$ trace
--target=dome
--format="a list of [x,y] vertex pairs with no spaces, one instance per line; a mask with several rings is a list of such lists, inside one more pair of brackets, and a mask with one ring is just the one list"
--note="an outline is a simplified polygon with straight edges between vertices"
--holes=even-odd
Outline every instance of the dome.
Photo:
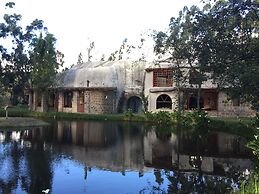
[[143,88],[144,78],[145,67],[150,63],[144,62],[118,61],[102,61],[100,62],[89,62],[76,65],[70,69],[67,70],[59,74],[56,81],[55,87],[60,88],[75,88],[92,87],[96,88],[115,87],[119,91],[124,91],[130,88]]

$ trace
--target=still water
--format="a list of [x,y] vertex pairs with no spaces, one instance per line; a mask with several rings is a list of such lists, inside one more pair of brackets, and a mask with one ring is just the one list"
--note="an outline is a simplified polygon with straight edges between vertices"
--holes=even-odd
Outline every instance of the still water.
[[225,193],[238,189],[239,182],[244,178],[244,172],[253,168],[251,160],[251,154],[245,146],[246,140],[239,136],[217,132],[199,134],[185,130],[164,130],[155,126],[143,125],[138,123],[67,121],[56,121],[49,127],[18,130],[0,130],[0,193],[16,193],[20,194],[25,193],[41,194],[44,190],[54,194],[109,193],[114,194],[119,193]]

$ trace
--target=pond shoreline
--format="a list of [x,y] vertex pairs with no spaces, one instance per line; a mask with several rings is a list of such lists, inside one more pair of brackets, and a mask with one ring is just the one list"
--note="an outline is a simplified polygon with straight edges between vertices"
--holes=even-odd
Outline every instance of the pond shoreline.
[[[172,114],[166,112],[154,113],[139,114],[137,115],[130,112],[119,114],[105,114],[101,115],[93,114],[71,113],[59,112],[38,112],[30,111],[24,108],[13,108],[8,111],[9,118],[16,117],[28,118],[33,118],[61,120],[73,120],[96,121],[114,121],[137,122],[147,123],[158,125],[169,125],[167,126],[178,125],[176,120],[177,114],[172,115]],[[210,121],[210,128],[212,131],[216,130],[242,135],[248,138],[252,138],[254,131],[252,125],[254,121],[253,118],[247,117],[240,118],[236,117],[237,118],[213,117],[207,117]],[[191,122],[196,119],[192,116],[184,116],[185,121]],[[5,117],[5,111],[2,109],[0,109],[0,117]],[[14,123],[18,122],[13,122],[8,125],[8,127],[17,127]]]
[[[114,121],[132,121],[151,122],[155,122],[151,119],[147,118],[147,115],[143,114],[134,114],[130,112],[123,113],[105,114],[87,114],[81,113],[59,112],[41,112],[31,111],[27,109],[23,108],[13,108],[8,110],[8,113],[9,117],[26,117],[47,118],[60,119],[81,120],[86,120],[107,121],[105,120]],[[241,121],[246,123],[250,123],[253,118],[254,117],[209,117],[210,119],[218,121],[224,121],[237,122]],[[5,117],[5,111],[2,109],[0,109],[0,117]]]

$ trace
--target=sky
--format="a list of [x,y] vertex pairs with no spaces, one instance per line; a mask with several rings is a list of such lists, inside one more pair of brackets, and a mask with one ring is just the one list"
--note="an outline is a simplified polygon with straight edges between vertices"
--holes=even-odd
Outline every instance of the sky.
[[[142,34],[145,36],[153,30],[165,30],[168,26],[171,17],[177,17],[178,13],[184,6],[201,5],[200,0],[72,0],[13,0],[16,4],[15,8],[15,12],[22,15],[22,25],[27,25],[37,18],[43,20],[50,33],[54,34],[57,40],[56,48],[64,54],[65,66],[68,67],[76,63],[80,52],[83,54],[85,61],[87,57],[87,52],[90,42],[94,41],[95,47],[93,52],[94,60],[100,59],[102,54],[106,56],[118,49],[126,37],[130,43],[134,44],[140,40]],[[12,0],[1,0],[0,3],[0,13],[4,13],[4,4]],[[148,44],[149,50],[152,53],[152,44]]]

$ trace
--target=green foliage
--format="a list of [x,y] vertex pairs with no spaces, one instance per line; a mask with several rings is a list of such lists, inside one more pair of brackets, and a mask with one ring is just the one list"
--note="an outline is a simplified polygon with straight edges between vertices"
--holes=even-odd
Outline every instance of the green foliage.
[[[14,9],[16,3],[10,2],[6,4],[6,9],[8,9],[8,13],[3,15],[3,21],[0,25],[0,37],[3,45],[0,45],[0,52],[1,56],[0,63],[0,71],[1,77],[0,81],[4,88],[5,93],[10,93],[11,103],[15,105],[19,103],[26,103],[26,96],[25,92],[29,85],[29,79],[30,77],[31,65],[28,51],[30,48],[27,46],[30,45],[39,32],[45,29],[43,25],[43,21],[36,19],[30,24],[23,28],[21,25],[22,15],[12,12]],[[7,44],[9,48],[4,48]],[[6,64],[3,66],[1,65]]]
[[[227,1],[217,1],[213,3],[208,2],[201,11],[196,5],[189,8],[185,7],[179,13],[178,18],[171,18],[168,31],[155,33],[154,38],[156,44],[154,48],[156,53],[163,56],[169,56],[168,61],[173,62],[177,64],[177,69],[181,69],[181,65],[188,64],[200,74],[197,81],[200,88],[201,82],[207,78],[212,78],[218,85],[221,89],[227,87],[232,96],[241,96],[243,100],[251,103],[255,109],[259,110],[259,54],[259,38],[258,34],[259,30],[259,25],[258,12],[259,2],[255,0],[235,1],[225,0]],[[176,83],[180,84],[179,76],[182,78],[180,70],[175,72],[176,79]]]
[[258,35],[259,27],[258,12],[259,2],[247,0],[243,1],[227,1],[217,1],[214,5],[209,7],[196,17],[194,34],[197,38],[197,48],[205,50],[200,54],[206,56],[204,63],[207,63],[208,67],[213,79],[218,83],[218,86],[222,88],[227,87],[232,96],[241,96],[244,101],[252,102],[254,108],[258,109],[259,95],[259,90],[258,86],[259,82],[259,59],[258,55],[259,47],[259,39]]
[[125,112],[125,116],[128,120],[132,120],[131,119],[134,115],[133,116],[133,111],[130,109],[129,109]]
[[240,189],[239,194],[252,193],[258,194],[259,192],[259,171],[258,173],[259,167],[259,130],[259,116],[258,112],[256,116],[254,119],[253,126],[255,130],[252,140],[251,140],[247,143],[247,147],[251,149],[253,153],[256,157],[255,166],[255,170],[250,176],[248,180],[244,180],[241,185]]
[[[3,14],[3,21],[0,25],[0,39],[3,41],[3,45],[0,45],[0,52],[1,56],[0,63],[0,85],[3,85],[4,91],[6,94],[10,94],[11,102],[13,105],[17,105],[18,103],[27,104],[26,91],[30,86],[31,71],[34,71],[33,78],[34,82],[37,78],[37,83],[42,82],[42,85],[46,85],[48,86],[51,81],[53,76],[56,72],[56,68],[50,68],[53,63],[51,63],[53,56],[53,49],[50,47],[54,45],[55,41],[54,37],[47,32],[47,28],[43,24],[43,20],[36,19],[24,28],[20,25],[22,20],[22,15],[11,12],[16,4],[12,2],[8,2],[10,3],[6,3],[6,9],[9,9],[7,14]],[[39,60],[40,57],[36,57],[35,50],[39,56],[43,54],[45,58],[43,59],[45,64],[45,69],[41,69],[37,67],[35,59]],[[57,61],[62,64],[62,54],[55,51],[54,55],[56,55]],[[47,42],[44,46],[36,43],[38,39],[42,39]],[[48,34],[43,38],[37,36],[43,32]],[[40,71],[43,76],[36,76],[35,70]],[[50,79],[46,79],[46,75],[48,74]],[[8,49],[4,45],[10,45]],[[46,49],[44,55],[43,53],[43,49]],[[50,70],[46,71],[47,67]],[[38,64],[40,61],[37,61]],[[1,65],[6,64],[3,66]]]
[[254,120],[255,120],[254,123],[255,132],[254,135],[253,139],[248,142],[247,147],[251,149],[253,153],[257,158],[259,161],[259,114],[257,114]]
[[142,93],[141,91],[141,96],[140,94],[141,98],[141,99],[143,103],[144,112],[147,112],[148,110],[148,96],[145,96],[143,91]]
[[[154,49],[156,54],[168,57],[167,61],[176,64],[172,67],[175,69],[173,76],[177,88],[178,96],[180,96],[181,89],[186,85],[188,80],[190,80],[190,74],[186,73],[186,66],[188,66],[190,71],[196,72],[196,82],[192,84],[198,85],[198,97],[197,99],[198,109],[200,109],[199,105],[200,95],[199,96],[201,85],[203,81],[207,80],[207,69],[206,56],[204,55],[206,48],[196,46],[198,45],[202,46],[197,42],[198,40],[196,35],[194,34],[196,17],[197,17],[202,13],[197,6],[192,6],[191,8],[185,7],[179,12],[179,16],[176,18],[172,17],[169,24],[169,29],[164,32],[156,32],[154,35],[155,45]],[[180,97],[178,97],[178,110],[181,111],[182,105]]]
[[[43,29],[43,21],[38,19],[34,20],[31,24],[27,25],[24,29],[20,24],[22,20],[22,15],[11,12],[15,5],[12,1],[6,4],[6,8],[11,11],[3,15],[3,21],[0,25],[0,37],[3,41],[3,45],[0,45],[0,49],[1,57],[0,63],[1,65],[5,64],[4,67],[0,67],[1,71],[1,82],[4,86],[5,92],[10,94],[12,104],[22,103],[26,103],[25,90],[29,84],[29,75],[31,68],[27,50],[28,50],[28,46],[36,35],[38,31]],[[9,49],[5,48],[5,45],[10,45]]]
[[248,180],[244,180],[241,185],[240,188],[241,189],[237,192],[234,193],[241,194],[245,194],[249,193],[254,194],[259,194],[259,175],[257,173],[253,173],[252,176],[251,174]]
[[47,33],[45,37],[44,38],[42,33],[39,38],[34,38],[33,42],[32,43],[32,47],[33,49],[30,54],[31,58],[32,68],[31,76],[32,84],[33,88],[37,89],[43,92],[47,90],[48,87],[52,86],[54,80],[57,73],[57,71],[62,64],[59,63],[59,53],[56,51],[55,46],[56,39],[55,38],[52,34]]
[[174,119],[173,114],[175,113],[171,113],[167,111],[160,111],[152,113],[150,112],[145,112],[145,116],[149,122],[150,121],[151,121],[158,124],[164,124],[168,125],[173,123],[173,117]]

